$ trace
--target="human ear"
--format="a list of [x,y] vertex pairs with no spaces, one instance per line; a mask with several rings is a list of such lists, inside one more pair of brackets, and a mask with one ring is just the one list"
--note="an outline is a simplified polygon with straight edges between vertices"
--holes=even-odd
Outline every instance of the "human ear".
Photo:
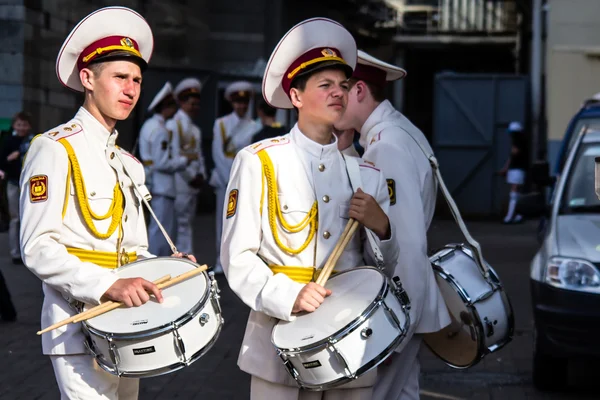
[[298,109],[302,107],[303,102],[302,101],[302,94],[298,89],[294,88],[293,87],[290,91],[290,99],[294,107],[298,108]]
[[367,93],[367,89],[365,83],[362,81],[358,81],[354,86],[356,91],[356,95],[358,102],[362,102],[365,98]]
[[88,90],[93,90],[94,75],[92,71],[88,68],[84,68],[79,72],[80,80],[84,88]]

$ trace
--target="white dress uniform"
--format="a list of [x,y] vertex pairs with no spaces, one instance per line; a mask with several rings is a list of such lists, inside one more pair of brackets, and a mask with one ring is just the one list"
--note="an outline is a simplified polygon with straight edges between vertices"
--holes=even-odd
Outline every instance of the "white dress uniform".
[[[99,304],[101,296],[119,279],[112,270],[120,265],[142,258],[152,257],[147,248],[146,227],[140,199],[134,191],[134,182],[145,193],[143,165],[134,157],[115,145],[118,133],[107,128],[82,107],[71,121],[50,130],[34,139],[25,157],[20,183],[21,231],[21,247],[24,263],[43,283],[44,299],[40,321],[44,328],[76,314],[71,305],[77,302]],[[57,75],[61,83],[71,89],[84,92],[79,73],[91,63],[119,58],[144,66],[151,57],[153,45],[152,31],[143,17],[131,9],[123,7],[106,7],[91,13],[72,30],[60,49],[56,64]],[[100,369],[93,358],[85,352],[84,339],[80,324],[69,324],[42,335],[43,353],[50,356],[62,399],[119,400],[137,399],[139,380],[116,377]],[[133,175],[127,176],[124,166]]]
[[[278,319],[289,320],[294,318],[291,313],[294,302],[304,284],[296,282],[283,273],[277,273],[278,266],[322,267],[348,222],[349,202],[353,194],[342,155],[337,149],[337,142],[323,146],[309,139],[295,126],[288,135],[259,142],[238,153],[235,160],[227,190],[229,194],[227,210],[223,218],[223,238],[221,258],[230,287],[252,310],[248,322],[238,364],[242,370],[265,381],[295,387],[295,383],[288,374],[271,343],[271,331]],[[274,166],[278,196],[284,218],[291,224],[297,224],[308,215],[314,202],[318,202],[318,228],[304,251],[294,255],[282,251],[275,240],[269,222],[269,213],[266,189],[259,183],[263,180],[261,158],[257,155],[262,149],[268,154]],[[370,246],[362,244],[359,236],[355,235],[338,262],[336,269],[343,270],[361,265],[376,265]],[[387,213],[389,201],[387,186],[379,170],[369,164],[362,164],[360,169],[365,192],[373,195]],[[279,226],[276,232],[286,246],[295,249],[303,245],[309,235],[309,226],[294,235],[285,234]],[[393,238],[379,243],[388,269],[394,269],[398,249]],[[373,376],[369,376],[363,385],[372,386]]]
[[[322,268],[348,222],[349,206],[353,193],[343,156],[337,149],[337,139],[332,135],[332,144],[322,145],[310,139],[296,125],[289,134],[256,143],[239,152],[234,161],[227,190],[228,198],[223,220],[221,259],[230,287],[252,310],[248,322],[238,361],[240,368],[252,375],[251,399],[273,399],[284,400],[311,399],[328,400],[339,399],[366,400],[371,398],[376,369],[341,388],[319,392],[301,391],[277,355],[271,340],[272,329],[278,320],[293,320],[292,309],[299,293],[314,276],[315,269]],[[314,18],[299,23],[284,36],[269,59],[263,80],[263,97],[272,107],[293,108],[289,93],[294,77],[325,67],[342,69],[349,76],[356,62],[356,44],[351,34],[340,24],[326,18]],[[365,239],[365,230],[354,236],[343,252],[335,268],[342,270],[376,262],[373,252]],[[360,172],[365,192],[373,196],[385,212],[390,207],[387,186],[380,171],[371,165],[361,163]],[[394,269],[398,250],[392,225],[392,236],[386,241],[375,239],[383,254],[384,268],[389,271]]]
[[[417,358],[421,337],[412,335],[437,331],[451,323],[446,305],[436,282],[427,252],[427,232],[435,211],[437,185],[430,163],[408,132],[430,151],[430,147],[423,133],[385,99],[369,116],[360,130],[359,143],[365,150],[362,158],[377,164],[382,170],[387,181],[390,194],[390,211],[388,215],[396,230],[405,234],[397,235],[400,253],[395,273],[401,280],[409,296],[411,303],[410,315],[411,321],[407,337],[412,339],[399,349],[400,353],[392,356],[391,363],[381,365],[378,370],[379,376],[374,398],[378,400],[419,399],[419,363]],[[400,68],[383,62],[359,50],[357,66],[353,78],[385,85],[386,80],[395,80],[404,77],[406,72]]]
[[216,201],[216,241],[218,258],[214,269],[218,271],[222,268],[220,261],[220,248],[222,229],[222,219],[226,190],[234,158],[237,153],[252,142],[252,136],[262,127],[250,118],[239,118],[235,111],[229,114],[216,120],[214,124],[213,131],[212,154],[215,165],[211,175],[210,184],[215,189]]
[[[77,313],[69,304],[77,301],[92,304],[99,304],[101,297],[118,279],[111,269],[124,262],[153,256],[147,251],[146,228],[140,199],[133,192],[132,181],[125,173],[119,160],[114,153],[121,152],[123,161],[137,183],[144,183],[144,172],[142,164],[130,154],[116,147],[117,131],[109,132],[86,109],[80,108],[74,119],[37,137],[32,143],[25,159],[21,179],[21,238],[23,258],[26,266],[43,281],[44,300],[41,319],[41,327],[47,327]],[[42,335],[43,354],[54,356],[52,361],[68,366],[70,357],[59,356],[85,354],[84,339],[80,324],[70,324]],[[123,193],[122,212],[118,212],[118,203],[109,218],[91,221],[100,234],[112,233],[105,238],[93,233],[82,215],[82,206],[97,215],[104,215],[115,203],[117,189]],[[100,387],[119,386],[119,378],[100,371],[90,384]],[[76,182],[78,178],[72,170],[73,165],[67,145],[72,148],[85,189]],[[58,382],[74,393],[82,388],[75,382]],[[88,368],[94,368],[92,357],[85,355],[84,360]],[[98,256],[104,261],[90,262]],[[128,384],[137,380],[126,380]]]
[[194,124],[192,120],[187,113],[180,109],[171,120],[167,121],[167,129],[173,134],[172,147],[174,150],[174,154],[189,153],[196,153],[198,156],[198,160],[192,162],[182,171],[175,173],[175,190],[176,196],[175,203],[177,227],[176,246],[180,252],[191,254],[193,251],[193,235],[192,224],[195,214],[199,189],[191,187],[189,183],[195,176],[199,174],[206,177],[205,165],[201,147],[202,139],[200,128]]

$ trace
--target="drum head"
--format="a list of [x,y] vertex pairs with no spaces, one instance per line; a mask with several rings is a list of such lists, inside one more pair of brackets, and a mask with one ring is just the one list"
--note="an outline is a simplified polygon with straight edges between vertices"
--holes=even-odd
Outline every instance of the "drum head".
[[376,268],[361,268],[342,272],[330,278],[324,286],[333,292],[315,312],[303,314],[292,321],[280,321],[273,329],[272,338],[273,344],[281,349],[299,348],[315,344],[334,335],[364,313],[374,301],[384,285],[385,277]]
[[[87,325],[99,331],[116,334],[133,334],[161,327],[179,319],[186,314],[204,298],[208,290],[207,281],[204,274],[200,274],[161,291],[164,299],[162,304],[158,303],[152,295],[147,303],[139,307],[119,308],[86,321]],[[135,262],[119,268],[114,272],[121,278],[141,277],[151,282],[168,274],[173,278],[197,267],[197,265],[185,259],[170,257],[160,257]]]
[[436,270],[436,279],[441,292],[448,308],[452,321],[449,325],[440,331],[433,333],[424,334],[424,341],[431,350],[443,360],[450,365],[459,368],[465,368],[469,366],[479,359],[479,345],[478,338],[481,332],[478,332],[475,317],[465,303],[452,284],[440,276]]

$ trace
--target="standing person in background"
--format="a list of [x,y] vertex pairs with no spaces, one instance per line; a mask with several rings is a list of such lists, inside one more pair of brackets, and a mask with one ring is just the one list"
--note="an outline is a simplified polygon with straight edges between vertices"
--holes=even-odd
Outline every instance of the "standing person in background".
[[7,197],[10,216],[9,231],[9,246],[13,264],[23,264],[20,251],[19,234],[20,225],[19,218],[19,182],[23,157],[26,152],[33,137],[31,133],[32,123],[32,116],[27,112],[21,111],[15,115],[11,126],[13,130],[12,135],[6,138],[0,151],[0,173],[7,182]]
[[[166,120],[171,119],[177,110],[177,105],[172,95],[172,86],[170,82],[166,82],[158,93],[154,97],[147,110],[152,115],[143,124],[140,130],[139,139],[139,154],[144,166],[146,178],[146,185],[152,193],[152,171],[153,161],[151,157],[151,144],[153,133],[161,126],[165,126]],[[152,208],[156,211],[155,207]]]
[[[155,114],[143,124],[140,136],[140,152],[146,172],[147,179],[153,183],[150,189],[152,196],[152,207],[156,216],[170,237],[176,237],[175,180],[175,173],[184,169],[199,158],[195,152],[178,155],[172,147],[172,133],[167,130],[166,121],[173,117],[177,110],[177,104],[173,96],[171,84],[167,82],[155,97],[147,110]],[[149,251],[158,256],[170,256],[172,251],[158,226],[155,220],[151,217],[148,228]]]
[[523,216],[515,212],[516,211],[520,190],[525,181],[525,173],[528,163],[525,137],[521,123],[514,121],[509,124],[507,132],[511,135],[511,148],[510,155],[503,168],[499,172],[501,176],[506,176],[506,182],[510,185],[509,202],[507,213],[503,221],[504,224],[519,223],[523,221]]
[[261,128],[251,117],[248,112],[250,100],[254,93],[251,83],[244,81],[238,81],[230,84],[225,91],[225,97],[234,110],[229,114],[215,120],[213,131],[212,154],[215,165],[209,183],[215,189],[216,201],[216,236],[217,258],[214,270],[216,274],[223,272],[220,260],[220,249],[222,226],[223,209],[226,189],[234,158],[239,151],[251,143],[253,135]]
[[199,80],[195,78],[185,78],[175,87],[174,94],[180,108],[175,114],[173,118],[167,122],[166,126],[173,136],[172,146],[174,156],[185,155],[191,158],[196,158],[183,170],[175,174],[175,208],[177,229],[176,246],[181,252],[191,254],[193,250],[193,237],[192,222],[196,213],[197,203],[197,197],[206,177],[204,158],[202,154],[202,136],[200,128],[192,121],[197,117],[200,109],[200,94],[202,86]]
[[279,136],[286,134],[289,131],[283,125],[275,120],[277,109],[269,105],[262,99],[260,99],[257,108],[257,112],[262,124],[262,128],[252,138],[251,142],[254,143],[262,140]]

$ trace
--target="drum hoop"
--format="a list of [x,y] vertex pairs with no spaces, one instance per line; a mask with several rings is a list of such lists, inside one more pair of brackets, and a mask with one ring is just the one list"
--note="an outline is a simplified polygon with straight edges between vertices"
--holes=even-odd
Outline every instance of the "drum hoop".
[[373,267],[365,266],[363,267],[357,267],[338,273],[333,277],[330,280],[343,274],[352,271],[363,269],[368,269],[375,270],[383,276],[383,284],[378,294],[375,298],[365,309],[360,315],[341,328],[332,335],[312,344],[295,348],[280,348],[274,343],[273,332],[271,336],[271,342],[276,349],[287,354],[297,354],[318,349],[327,345],[336,343],[347,336],[354,331],[379,308],[390,290],[390,286],[387,278],[381,271]]
[[118,370],[118,375],[116,372],[117,370],[105,364],[105,360],[88,348],[96,360],[99,366],[108,373],[122,377],[140,378],[145,377],[154,377],[167,374],[178,370],[190,365],[196,361],[209,351],[216,342],[221,332],[224,322],[222,317],[213,304],[211,304],[215,312],[219,318],[217,329],[210,341],[202,348],[193,355],[185,362],[179,362],[163,367],[143,372],[133,372]]
[[[137,332],[135,333],[118,333],[118,334],[107,332],[89,325],[87,321],[83,321],[83,326],[91,333],[103,338],[109,338],[123,340],[133,340],[150,337],[170,331],[174,330],[174,326],[181,326],[186,324],[191,320],[202,310],[205,303],[212,297],[211,288],[212,279],[205,271],[201,275],[205,277],[207,283],[205,291],[200,300],[188,311],[178,318],[178,319],[159,326],[155,328]],[[184,259],[177,259],[186,262],[195,266],[198,268],[197,264]],[[155,260],[155,258],[138,261],[142,263],[148,260]],[[215,311],[219,316],[222,314],[215,310]],[[126,268],[127,266],[121,267]]]
[[317,391],[328,390],[345,383],[354,380],[370,370],[376,367],[388,358],[406,337],[406,331],[403,331],[391,344],[369,362],[359,368],[355,373],[350,376],[345,376],[329,382],[319,385],[305,384],[301,379],[297,378],[296,379],[303,389],[311,391]]

